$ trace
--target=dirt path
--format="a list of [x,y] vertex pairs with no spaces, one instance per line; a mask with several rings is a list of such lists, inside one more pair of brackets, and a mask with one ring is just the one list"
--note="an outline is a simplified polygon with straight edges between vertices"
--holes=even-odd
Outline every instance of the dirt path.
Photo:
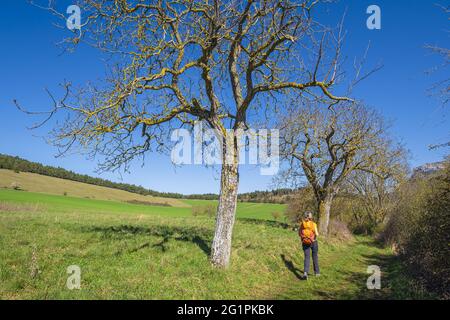
[[[280,299],[394,299],[411,298],[405,290],[405,286],[408,286],[407,280],[401,277],[401,266],[398,260],[389,249],[379,247],[375,242],[367,238],[358,238],[350,244],[338,246],[322,245],[319,250],[319,256],[321,268],[321,277],[310,276],[308,280],[300,280],[303,270],[303,261],[300,255],[292,259],[285,257],[285,263],[291,274],[278,287],[273,289],[275,293],[269,298]],[[367,285],[367,278],[371,275],[366,271],[369,265],[376,265],[381,268],[381,290],[368,290]]]

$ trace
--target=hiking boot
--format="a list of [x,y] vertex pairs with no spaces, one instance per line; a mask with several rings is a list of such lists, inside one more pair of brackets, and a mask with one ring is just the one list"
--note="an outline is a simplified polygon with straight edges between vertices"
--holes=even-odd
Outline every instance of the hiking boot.
[[303,280],[307,280],[308,278],[308,274],[305,272],[303,276]]

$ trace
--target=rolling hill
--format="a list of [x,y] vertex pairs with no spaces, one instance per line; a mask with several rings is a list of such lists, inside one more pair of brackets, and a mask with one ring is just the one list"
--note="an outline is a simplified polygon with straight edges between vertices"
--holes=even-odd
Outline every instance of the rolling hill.
[[124,202],[135,201],[156,205],[166,205],[174,207],[189,207],[189,205],[178,199],[167,198],[150,196],[146,196],[121,190],[89,184],[27,172],[17,172],[0,168],[0,188],[18,188],[25,191],[44,193],[94,199],[120,201]]
[[[24,203],[47,203],[49,210],[71,208],[84,207],[84,203],[100,211],[135,212],[161,213],[176,216],[192,216],[191,208],[197,206],[216,205],[218,200],[177,199],[162,197],[146,196],[118,189],[105,187],[26,172],[16,172],[0,168],[0,189],[6,189],[0,193],[0,200],[12,200]],[[273,212],[281,216],[286,206],[282,204],[238,202],[237,207],[237,218],[273,220]],[[5,192],[19,190],[23,192]],[[50,195],[60,196],[62,197],[50,197]]]

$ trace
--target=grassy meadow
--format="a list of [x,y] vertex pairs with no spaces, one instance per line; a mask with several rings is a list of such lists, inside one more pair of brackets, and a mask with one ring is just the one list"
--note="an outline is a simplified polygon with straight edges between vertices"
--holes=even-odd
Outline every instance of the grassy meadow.
[[121,201],[138,201],[151,204],[163,204],[178,207],[186,207],[186,204],[177,199],[166,198],[141,195],[117,189],[115,189],[58,178],[26,172],[17,172],[10,170],[0,169],[0,188],[10,188],[14,184],[20,187],[20,189],[25,191],[61,195],[65,194],[69,196],[90,199]]
[[[320,242],[320,257],[322,276],[305,281],[298,280],[302,271],[302,256],[296,232],[270,220],[272,211],[284,209],[282,205],[239,203],[233,243],[232,262],[228,269],[219,271],[212,268],[208,260],[215,219],[191,214],[190,206],[212,203],[204,200],[188,200],[180,207],[154,206],[3,189],[0,189],[0,299],[317,299],[418,298],[425,297],[402,272],[402,268],[390,250],[381,248],[369,238],[359,237],[346,243],[332,243]],[[381,290],[366,289],[367,266],[372,264],[381,265],[383,273]],[[78,265],[81,269],[81,290],[69,290],[66,286],[69,265]]]

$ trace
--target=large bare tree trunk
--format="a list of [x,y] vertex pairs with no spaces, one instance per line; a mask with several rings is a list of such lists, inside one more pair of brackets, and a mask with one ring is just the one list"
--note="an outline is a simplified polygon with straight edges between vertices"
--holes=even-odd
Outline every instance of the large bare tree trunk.
[[328,236],[328,232],[330,217],[330,213],[332,201],[332,197],[328,196],[327,196],[318,201],[319,225],[319,233],[324,236]]
[[221,185],[218,208],[217,211],[215,232],[211,250],[211,261],[214,266],[224,268],[229,265],[232,243],[232,233],[235,220],[235,216],[237,200],[239,178],[238,167],[238,156],[239,156],[237,144],[233,140],[233,148],[234,154],[232,163],[226,163],[225,157],[226,143],[224,143],[223,161],[221,173]]

